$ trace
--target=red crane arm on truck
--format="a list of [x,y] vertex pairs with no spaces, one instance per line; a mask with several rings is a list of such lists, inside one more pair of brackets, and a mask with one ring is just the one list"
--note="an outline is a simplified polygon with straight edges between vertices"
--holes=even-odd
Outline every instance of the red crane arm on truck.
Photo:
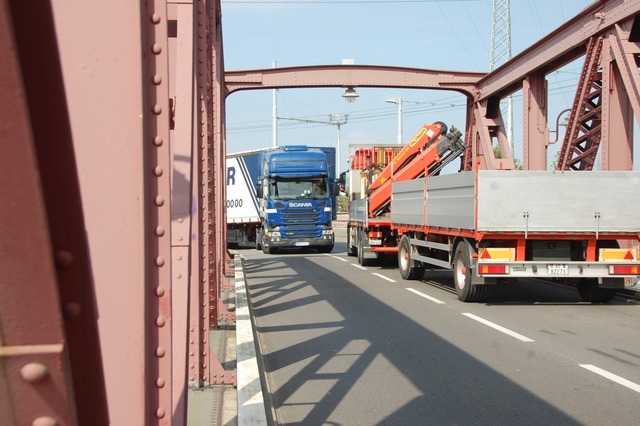
[[426,174],[430,175],[440,170],[442,167],[433,167],[439,165],[444,166],[461,154],[465,147],[460,139],[461,133],[453,127],[451,132],[447,133],[447,127],[444,123],[439,122],[429,125],[424,125],[378,176],[376,180],[368,188],[369,202],[369,217],[379,216],[384,213],[391,200],[391,186],[393,182],[415,179]]

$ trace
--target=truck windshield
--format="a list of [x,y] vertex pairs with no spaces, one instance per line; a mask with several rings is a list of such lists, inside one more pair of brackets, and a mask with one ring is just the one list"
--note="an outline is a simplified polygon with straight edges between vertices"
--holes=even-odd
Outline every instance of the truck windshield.
[[323,199],[328,197],[328,183],[326,178],[281,178],[276,180],[271,181],[269,185],[269,198],[276,200],[305,199]]

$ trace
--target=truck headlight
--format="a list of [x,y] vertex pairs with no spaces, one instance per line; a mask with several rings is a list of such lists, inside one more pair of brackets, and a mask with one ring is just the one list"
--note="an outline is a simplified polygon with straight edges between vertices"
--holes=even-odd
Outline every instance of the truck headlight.
[[322,230],[322,235],[333,235],[333,230],[331,229],[324,229],[326,230]]

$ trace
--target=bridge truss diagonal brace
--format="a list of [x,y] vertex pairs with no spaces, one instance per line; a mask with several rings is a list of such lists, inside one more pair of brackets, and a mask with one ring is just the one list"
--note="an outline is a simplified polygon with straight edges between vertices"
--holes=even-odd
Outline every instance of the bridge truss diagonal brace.
[[559,157],[558,170],[592,170],[601,136],[601,125],[602,78],[600,70],[600,60],[604,39],[603,34],[590,39],[584,64],[571,112],[569,118],[569,122]]
[[[514,168],[514,162],[512,152],[504,130],[504,125],[498,107],[496,112],[497,116],[494,118],[487,118],[488,108],[487,109],[488,100],[478,102],[474,103],[472,124],[469,133],[471,140],[466,143],[474,145],[465,152],[465,170],[471,170],[476,164],[480,169],[487,170],[510,170]],[[496,158],[493,148],[493,141],[495,138],[501,153],[502,158]],[[472,159],[467,158],[470,152],[474,158]]]

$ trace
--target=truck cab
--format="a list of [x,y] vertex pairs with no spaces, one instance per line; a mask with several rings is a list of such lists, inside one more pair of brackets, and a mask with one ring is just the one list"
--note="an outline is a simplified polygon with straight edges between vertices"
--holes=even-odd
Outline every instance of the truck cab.
[[305,146],[286,146],[261,152],[261,171],[256,187],[261,222],[256,239],[256,247],[270,254],[283,247],[310,247],[324,253],[332,252],[335,240],[331,221],[335,216],[335,164],[330,164],[327,154],[321,149],[309,148]]

